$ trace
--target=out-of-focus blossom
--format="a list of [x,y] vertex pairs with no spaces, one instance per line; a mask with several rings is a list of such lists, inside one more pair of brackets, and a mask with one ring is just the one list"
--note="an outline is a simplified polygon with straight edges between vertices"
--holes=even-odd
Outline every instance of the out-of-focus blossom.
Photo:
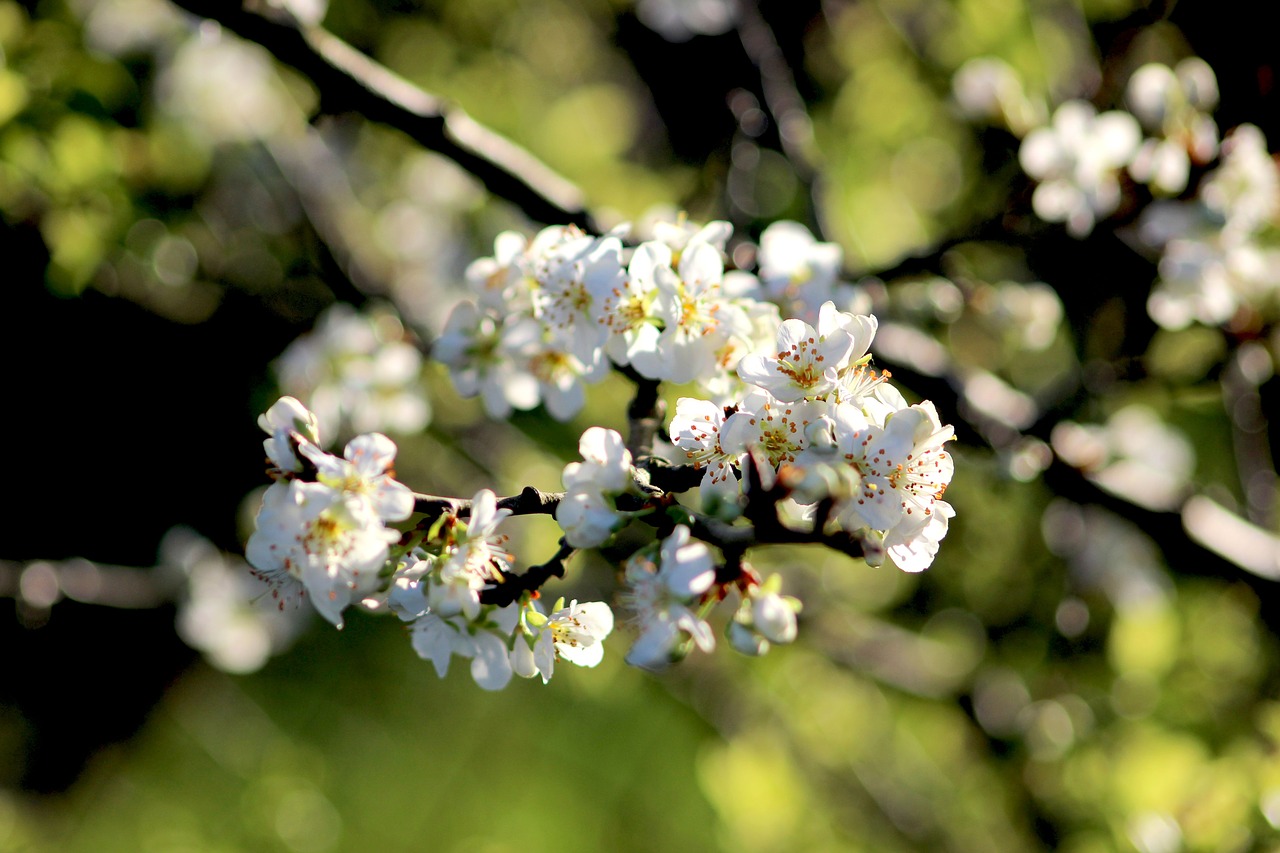
[[1029,98],[1016,71],[1004,61],[995,57],[985,56],[968,60],[954,74],[952,80],[952,94],[961,111],[971,120],[981,120],[1003,125],[1020,138],[1046,121],[1046,110],[1043,103]]
[[1182,61],[1173,69],[1158,63],[1150,63],[1139,68],[1131,77],[1126,92],[1126,101],[1143,126],[1155,134],[1155,138],[1145,140],[1129,166],[1130,174],[1138,181],[1149,184],[1157,192],[1174,196],[1186,188],[1191,163],[1203,164],[1209,162],[1217,152],[1218,132],[1216,124],[1208,113],[1216,106],[1219,97],[1213,70],[1202,60],[1192,57]]
[[1036,214],[1047,221],[1064,222],[1072,236],[1084,237],[1092,231],[1097,218],[1111,213],[1117,208],[1121,195],[1118,173],[1131,160],[1141,141],[1141,130],[1132,115],[1117,110],[1098,115],[1093,106],[1083,101],[1067,101],[1056,110],[1049,126],[1036,129],[1026,136],[1019,151],[1019,160],[1026,173],[1038,181],[1032,201]]
[[835,298],[843,261],[843,249],[837,243],[819,242],[800,222],[780,221],[772,224],[761,234],[758,258],[758,274],[765,294],[780,305],[785,315],[814,323],[821,305]]
[[733,0],[639,0],[636,4],[636,15],[644,24],[670,42],[676,43],[685,42],[698,35],[717,35],[727,32],[736,24],[737,10]]
[[1222,166],[1207,177],[1200,193],[1206,207],[1224,218],[1226,230],[1254,232],[1269,223],[1275,223],[1280,209],[1280,174],[1275,159],[1268,150],[1267,141],[1261,131],[1254,125],[1246,124],[1234,129],[1222,143]]
[[354,433],[385,431],[412,434],[426,426],[431,412],[421,384],[421,354],[405,338],[404,328],[393,314],[380,309],[359,313],[348,304],[336,303],[319,317],[313,330],[297,338],[275,362],[281,389],[305,402],[318,418],[321,433],[329,443],[338,439],[344,428]]
[[766,653],[771,644],[784,644],[792,642],[797,634],[797,614],[800,609],[800,603],[796,598],[780,595],[781,579],[775,574],[761,584],[753,584],[749,586],[737,611],[726,632],[732,646],[739,652],[754,656]]
[[626,588],[621,596],[625,605],[633,614],[641,634],[625,658],[629,664],[648,669],[661,669],[684,655],[692,643],[704,651],[711,651],[715,644],[714,634],[708,625],[691,607],[714,583],[715,571],[709,547],[700,542],[691,542],[689,528],[679,524],[670,536],[662,542],[656,564],[651,551],[640,551],[626,563],[625,576]]
[[538,380],[528,369],[529,358],[539,350],[541,333],[538,323],[529,317],[505,325],[489,314],[482,314],[472,302],[463,301],[455,307],[433,349],[433,356],[448,367],[458,393],[464,397],[480,396],[486,412],[491,418],[502,419],[508,417],[513,409],[528,410],[536,406],[541,398]]
[[201,37],[185,41],[162,72],[158,84],[159,103],[165,111],[188,122],[214,141],[241,142],[271,137],[291,124],[301,129],[304,121],[302,112],[276,72],[271,55],[263,47],[209,30]]
[[284,601],[264,600],[262,583],[253,577],[244,562],[220,553],[211,543],[189,529],[174,528],[161,543],[161,564],[180,567],[187,579],[187,593],[179,604],[175,627],[183,641],[203,654],[210,664],[224,671],[238,674],[258,671],[270,657],[287,650],[304,624],[306,611],[286,606]]
[[1280,173],[1258,128],[1245,124],[1231,133],[1222,144],[1223,164],[1205,178],[1195,202],[1153,204],[1141,217],[1137,234],[1144,243],[1161,251],[1159,266],[1160,278],[1148,301],[1148,312],[1163,327],[1177,329],[1196,321],[1210,325],[1226,325],[1241,311],[1273,318],[1280,310],[1280,245],[1276,240],[1276,226],[1280,218]]
[[136,51],[149,50],[174,38],[186,30],[180,13],[173,5],[162,0],[78,0],[73,6],[82,8],[85,19],[85,42],[92,49],[114,56],[123,56]]
[[1065,421],[1055,427],[1051,439],[1053,449],[1066,462],[1085,471],[1088,477],[1108,490],[1151,509],[1166,510],[1177,508],[1186,496],[1195,466],[1195,451],[1184,435],[1169,425],[1155,412],[1145,406],[1130,405],[1114,413],[1104,426],[1086,425]]

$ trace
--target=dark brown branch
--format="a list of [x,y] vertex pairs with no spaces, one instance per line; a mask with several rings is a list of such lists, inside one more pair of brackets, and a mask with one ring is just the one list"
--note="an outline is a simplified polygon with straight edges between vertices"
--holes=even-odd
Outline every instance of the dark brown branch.
[[649,477],[650,484],[666,493],[682,493],[699,486],[704,476],[704,469],[690,465],[674,466],[659,457],[652,457],[647,462],[645,470]]
[[501,572],[502,582],[481,591],[480,602],[504,607],[518,600],[524,592],[535,592],[551,578],[563,578],[565,573],[565,562],[576,550],[565,543],[562,538],[558,552],[546,563],[528,568],[523,574],[516,574],[505,571]]
[[[527,486],[517,495],[499,498],[497,502],[497,509],[509,509],[512,515],[531,515],[538,514],[553,515],[564,493],[543,492],[531,486]],[[470,517],[472,501],[468,499],[445,497],[414,493],[415,503],[414,512],[424,515],[427,521],[433,520],[446,513],[452,513],[461,518]]]
[[779,520],[775,519],[770,523],[747,526],[736,526],[713,519],[691,515],[690,531],[693,536],[732,554],[741,554],[751,547],[780,544],[818,544],[855,558],[861,558],[865,556],[861,540],[854,535],[843,531],[829,532],[814,530],[796,530],[786,527]]
[[640,487],[645,490],[650,484],[645,478],[653,460],[654,443],[663,426],[666,412],[665,402],[659,396],[660,381],[643,377],[633,367],[615,365],[614,369],[634,383],[636,387],[635,394],[627,409],[628,431],[626,446],[632,457],[635,467],[642,473]]
[[242,37],[266,47],[276,58],[309,78],[321,94],[323,108],[333,112],[350,110],[406,133],[419,144],[450,159],[481,182],[494,195],[512,202],[534,221],[551,224],[574,224],[594,233],[598,229],[585,206],[582,191],[518,145],[477,123],[461,109],[420,89],[321,28],[303,24],[286,11],[254,2],[241,4],[216,0],[174,0],[175,4],[193,14],[214,20]]
[[727,562],[739,561],[747,549],[761,545],[782,544],[819,544],[854,558],[862,558],[865,554],[861,539],[856,535],[840,530],[827,532],[820,526],[799,530],[785,526],[778,517],[777,504],[791,493],[777,481],[767,461],[757,452],[752,452],[745,462],[743,475],[747,483],[747,502],[743,517],[751,522],[751,526],[740,526],[690,512],[688,518],[691,534],[695,537],[716,546],[725,554]]

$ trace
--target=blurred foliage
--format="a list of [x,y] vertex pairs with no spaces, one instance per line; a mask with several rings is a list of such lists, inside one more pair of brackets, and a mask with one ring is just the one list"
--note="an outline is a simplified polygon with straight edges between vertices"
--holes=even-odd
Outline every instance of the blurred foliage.
[[[318,629],[257,675],[231,678],[183,658],[176,637],[141,622],[57,609],[42,622],[14,607],[0,683],[0,850],[515,850],[894,850],[1237,851],[1280,849],[1278,597],[1268,582],[1195,565],[1195,554],[1169,554],[1136,522],[1068,500],[1039,478],[1050,436],[998,453],[972,441],[956,450],[955,523],[932,570],[916,577],[810,549],[763,549],[756,560],[805,602],[800,644],[750,662],[721,653],[658,678],[625,669],[613,650],[600,669],[484,695],[459,671],[440,683],[388,623],[357,617],[343,634]],[[3,420],[6,447],[30,447],[34,420],[48,453],[15,460],[11,477],[38,518],[2,534],[6,559],[73,556],[144,563],[167,525],[192,523],[229,551],[241,547],[236,507],[259,477],[253,417],[272,397],[266,365],[332,301],[393,297],[425,338],[439,329],[468,260],[488,251],[496,231],[525,222],[451,165],[355,115],[324,115],[324,94],[252,47],[157,0],[0,2],[0,224],[13,301],[3,357],[19,377]],[[950,100],[950,75],[972,56],[999,55],[1051,103],[1082,95],[1112,104],[1136,62],[1198,53],[1213,62],[1223,86],[1222,126],[1280,115],[1259,85],[1261,39],[1180,3],[1169,22],[1129,0],[1024,3],[1011,0],[762,3],[811,107],[823,224],[853,269],[877,269],[1001,214],[1010,232],[1037,238],[1025,251],[974,241],[943,255],[937,269],[871,287],[881,320],[919,330],[982,380],[1096,427],[1139,403],[1194,449],[1194,487],[1233,507],[1246,507],[1217,378],[1228,347],[1218,330],[1156,331],[1141,310],[1154,273],[1109,233],[1079,243],[1031,223],[1009,135],[970,127]],[[623,0],[334,0],[325,26],[414,82],[459,104],[578,183],[607,219],[635,219],[661,203],[733,220],[752,237],[774,217],[806,217],[805,178],[770,136],[745,136],[724,104],[749,67],[732,32],[671,45],[643,27]],[[572,424],[554,427],[538,412],[493,425],[436,370],[428,378],[436,419],[426,434],[401,437],[400,477],[420,490],[451,494],[555,484],[585,425],[618,426],[629,385],[611,378]],[[555,534],[527,520],[512,545],[516,553],[550,554]],[[609,567],[584,561],[570,589],[607,590]]]

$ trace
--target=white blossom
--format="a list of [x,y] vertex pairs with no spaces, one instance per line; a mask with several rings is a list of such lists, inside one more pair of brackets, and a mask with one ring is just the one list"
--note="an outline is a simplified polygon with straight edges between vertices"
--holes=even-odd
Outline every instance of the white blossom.
[[560,600],[550,617],[544,615],[533,601],[524,612],[521,631],[517,632],[511,654],[512,665],[516,674],[529,679],[539,674],[545,684],[553,676],[555,659],[563,659],[580,666],[595,667],[603,658],[603,641],[611,632],[615,621],[608,605],[602,602],[587,602],[580,604],[574,599],[566,608]]
[[724,409],[711,402],[694,398],[682,397],[677,400],[676,410],[670,425],[670,436],[674,445],[683,451],[688,463],[704,471],[701,487],[704,491],[720,495],[722,499],[731,500],[737,497],[739,486],[732,466],[739,464],[743,452],[728,453],[721,445],[720,434],[725,418]]
[[548,413],[558,421],[567,421],[577,414],[585,404],[585,385],[602,381],[608,373],[608,363],[601,347],[594,347],[589,360],[584,360],[573,352],[556,343],[544,341],[527,360],[526,368],[538,382],[539,392]]
[[820,307],[817,328],[796,319],[785,320],[780,326],[776,341],[777,355],[751,355],[743,358],[738,366],[738,375],[746,382],[764,389],[784,403],[823,396],[835,390],[842,372],[853,362],[859,361],[866,352],[876,329],[874,318],[854,316],[837,311],[829,300]]
[[604,543],[623,520],[614,507],[613,496],[628,490],[632,485],[631,456],[617,431],[592,426],[580,438],[579,449],[584,461],[568,463],[562,477],[567,492],[557,506],[555,516],[565,533],[566,542],[572,547],[581,548],[595,547]]
[[404,330],[396,316],[382,309],[361,313],[345,303],[337,303],[322,313],[312,331],[297,338],[281,355],[275,364],[282,390],[304,401],[318,418],[320,433],[329,442],[338,438],[344,426],[354,433],[384,431],[410,433],[424,428],[430,419],[430,409],[420,383],[421,356],[416,348],[404,339]]
[[397,449],[395,444],[384,435],[372,433],[356,437],[345,446],[343,458],[326,453],[313,445],[304,445],[301,451],[316,468],[318,481],[342,493],[348,497],[366,501],[374,514],[384,522],[405,520],[412,514],[414,503],[412,490],[392,478],[392,468]]
[[709,242],[691,238],[686,246],[671,258],[677,265],[670,275],[655,267],[659,286],[671,289],[678,299],[679,313],[674,322],[667,324],[659,337],[658,345],[664,364],[660,378],[679,384],[714,375],[719,366],[719,352],[734,336],[750,336],[751,324],[744,311],[721,292],[721,283],[724,275],[723,260],[719,249]]
[[608,334],[598,321],[595,294],[610,292],[624,283],[625,277],[621,261],[622,242],[614,235],[595,238],[576,232],[561,236],[551,249],[533,257],[533,271],[538,285],[533,292],[533,313],[546,325],[557,347],[567,350],[583,363],[595,361],[597,350],[605,344]]
[[659,343],[661,330],[679,321],[680,307],[674,273],[670,269],[672,254],[670,247],[658,242],[647,242],[640,245],[634,252],[625,277],[611,281],[606,276],[596,276],[592,282],[598,321],[609,330],[605,351],[615,363],[624,366],[630,364],[643,376],[653,379],[660,378],[667,372]]
[[728,453],[738,455],[745,453],[752,447],[758,448],[774,466],[795,461],[796,455],[807,446],[806,427],[828,413],[828,406],[825,402],[804,400],[788,403],[780,401],[763,389],[756,389],[747,395],[734,413],[728,416],[720,430],[720,445]]
[[516,232],[506,231],[495,237],[494,256],[475,260],[466,269],[465,278],[481,304],[487,308],[505,314],[512,314],[532,309],[530,260],[526,253],[528,242],[524,236]]
[[581,435],[579,445],[579,452],[584,461],[580,463],[571,463],[564,469],[564,484],[568,490],[592,489],[608,493],[620,493],[626,491],[632,483],[631,465],[633,460],[620,434],[614,430],[591,426]]
[[612,502],[599,491],[591,490],[580,490],[566,493],[557,506],[555,514],[557,522],[564,531],[566,543],[575,548],[591,548],[604,544],[623,521]]
[[296,452],[299,446],[307,442],[319,444],[318,420],[314,414],[295,398],[286,396],[280,399],[258,418],[258,424],[270,437],[264,441],[264,449],[268,458],[278,471],[295,473],[301,471],[302,463]]
[[1082,101],[1067,101],[1055,111],[1050,126],[1036,129],[1025,137],[1019,151],[1019,160],[1026,173],[1040,182],[1033,194],[1033,207],[1040,218],[1053,222],[1065,222],[1072,236],[1083,237],[1092,231],[1096,218],[1113,212],[1120,202],[1120,187],[1116,174],[1129,162],[1141,142],[1141,131],[1134,117],[1126,112],[1112,111],[1098,115],[1092,105]]
[[500,571],[510,558],[504,547],[506,537],[498,532],[499,525],[511,514],[511,510],[497,508],[495,495],[491,490],[482,489],[472,498],[470,515],[466,522],[454,525],[435,571],[428,576],[427,600],[432,610],[445,618],[460,613],[470,620],[476,618],[481,610],[480,593],[488,585],[501,577]]
[[508,324],[479,311],[473,303],[463,301],[454,308],[433,351],[434,357],[447,366],[458,393],[464,397],[480,396],[486,412],[492,419],[508,418],[513,408],[523,410],[533,409],[541,399],[538,380],[527,368],[528,360],[540,349],[541,325],[531,318],[516,319]]
[[922,571],[930,567],[948,530],[949,520],[956,514],[950,504],[941,500],[933,500],[923,516],[925,522],[920,524],[920,516],[907,516],[886,533],[883,540],[883,545],[889,557],[900,570],[913,573]]
[[841,523],[848,531],[865,527],[886,532],[908,518],[922,526],[932,513],[935,500],[941,497],[951,479],[954,464],[944,447],[954,434],[952,428],[941,424],[931,403],[926,402],[897,412],[888,418],[883,428],[876,426],[856,407],[841,404],[832,412],[837,443],[841,451],[861,476],[860,492],[840,507]]
[[626,589],[621,598],[634,615],[641,634],[625,658],[629,664],[649,669],[660,669],[682,656],[690,642],[704,651],[711,651],[716,643],[709,625],[690,607],[715,583],[715,569],[709,548],[701,542],[690,542],[690,530],[679,524],[661,545],[657,563],[653,561],[652,551],[640,551],[627,562],[625,570]]
[[519,617],[519,609],[515,604],[502,608],[489,608],[477,618],[467,619],[460,615],[445,617],[429,612],[412,622],[411,643],[416,653],[422,658],[430,661],[441,678],[446,676],[452,655],[471,659],[471,674],[477,685],[486,690],[500,690],[508,684],[513,673],[508,645]]
[[275,483],[267,492],[246,549],[246,557],[264,579],[286,595],[293,594],[293,585],[300,581],[318,612],[335,625],[342,626],[342,610],[376,586],[379,572],[388,557],[389,545],[399,539],[399,533],[385,527],[368,502],[349,499],[341,492],[323,484],[297,481]]

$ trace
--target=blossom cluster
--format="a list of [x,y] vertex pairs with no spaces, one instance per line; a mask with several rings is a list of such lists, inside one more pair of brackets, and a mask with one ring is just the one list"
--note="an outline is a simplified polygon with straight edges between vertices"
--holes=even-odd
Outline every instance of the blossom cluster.
[[[492,417],[540,404],[562,421],[582,409],[586,386],[615,368],[654,388],[664,381],[694,387],[699,395],[680,397],[666,431],[668,468],[684,470],[673,494],[654,484],[648,467],[663,448],[631,448],[617,431],[591,426],[578,442],[582,459],[564,467],[562,493],[545,497],[563,533],[560,553],[549,564],[520,570],[502,528],[520,502],[482,489],[469,501],[417,498],[391,475],[396,447],[382,434],[360,434],[339,458],[321,449],[319,419],[294,398],[283,398],[260,420],[276,482],[268,490],[246,553],[281,602],[307,597],[336,626],[349,605],[394,614],[409,625],[414,650],[444,676],[454,655],[469,660],[472,677],[482,688],[501,689],[513,676],[551,678],[556,659],[594,667],[615,621],[609,605],[595,600],[543,608],[540,586],[576,550],[617,545],[616,533],[638,518],[658,532],[622,562],[619,600],[632,617],[636,638],[626,661],[653,670],[717,644],[709,619],[719,603],[734,594],[738,604],[723,628],[732,649],[755,656],[797,637],[799,601],[782,594],[779,578],[761,579],[737,551],[717,557],[714,529],[731,529],[740,516],[819,542],[830,535],[859,545],[868,562],[919,571],[931,565],[954,511],[942,498],[954,470],[945,446],[953,435],[929,402],[911,405],[870,362],[877,319],[848,309],[860,303],[859,289],[840,281],[841,252],[794,222],[777,223],[761,234],[754,271],[730,269],[725,249],[733,231],[726,221],[697,226],[682,221],[654,225],[652,238],[627,247],[626,226],[596,237],[569,226],[548,227],[530,239],[510,231],[497,237],[494,256],[475,261],[466,272],[476,297],[456,307],[434,349],[463,396],[479,396]],[[674,495],[700,479],[699,501],[682,506]]]
[[387,307],[360,311],[344,303],[336,303],[321,314],[312,331],[297,338],[281,355],[275,366],[281,388],[288,394],[303,401],[316,416],[322,433],[328,442],[336,440],[341,432],[362,433],[384,430],[408,434],[425,428],[432,414],[420,382],[422,358],[417,348],[407,341],[401,322]]
[[[970,116],[1001,122],[1022,139],[1018,157],[1025,172],[1037,182],[1031,201],[1036,215],[1049,222],[1063,222],[1074,237],[1088,236],[1099,219],[1120,210],[1125,197],[1125,178],[1147,187],[1156,200],[1141,213],[1137,239],[1159,254],[1159,280],[1147,308],[1158,324],[1175,329],[1197,322],[1210,325],[1249,324],[1256,315],[1273,319],[1280,308],[1280,173],[1259,128],[1244,124],[1223,137],[1212,115],[1219,96],[1216,78],[1208,63],[1191,56],[1171,67],[1160,63],[1143,64],[1130,77],[1123,97],[1127,108],[1100,112],[1083,100],[1066,100],[1046,119],[1047,111],[1024,91],[1015,71],[999,60],[987,57],[969,62],[957,72],[953,86],[958,102]],[[1165,200],[1188,195],[1183,201]]]
[[703,489],[737,505],[743,485],[738,475],[749,453],[760,453],[790,487],[804,517],[814,518],[818,502],[830,503],[830,522],[862,538],[869,562],[882,559],[885,553],[904,571],[920,571],[931,565],[954,511],[942,498],[955,467],[944,446],[954,435],[951,427],[942,425],[932,402],[910,405],[887,381],[888,375],[870,367],[868,351],[877,327],[875,317],[837,311],[830,301],[821,306],[816,327],[795,318],[779,324],[775,353],[743,358],[737,372],[749,389],[736,403],[723,409],[707,400],[680,398],[671,427],[671,439],[697,467],[704,468]]
[[496,238],[494,256],[475,261],[466,272],[477,299],[458,304],[432,354],[449,367],[456,387],[463,396],[479,396],[491,418],[506,418],[513,409],[531,409],[541,402],[555,419],[568,420],[584,406],[586,386],[604,379],[611,364],[631,369],[646,379],[696,384],[712,398],[728,400],[743,388],[734,371],[743,356],[770,347],[783,311],[811,318],[825,301],[856,302],[858,290],[838,280],[842,256],[837,245],[817,241],[798,223],[780,222],[765,230],[760,242],[758,274],[726,268],[725,246],[733,231],[728,222],[718,221],[699,228],[683,222],[656,224],[653,237],[632,249],[624,247],[625,226],[601,236],[590,236],[571,226],[551,226],[531,238],[507,231]]
[[319,613],[340,628],[344,609],[377,589],[390,546],[400,540],[400,533],[386,524],[407,519],[413,511],[413,493],[390,475],[396,450],[391,440],[378,433],[359,436],[347,444],[342,458],[320,449],[318,419],[297,400],[286,396],[273,405],[258,421],[269,436],[263,446],[279,478],[268,488],[246,549],[246,556],[282,607],[307,595]]
[[1159,280],[1148,301],[1148,313],[1161,326],[1177,329],[1194,322],[1225,326],[1238,318],[1246,327],[1257,314],[1272,319],[1280,315],[1280,171],[1259,128],[1242,124],[1223,140],[1221,166],[1206,175],[1194,200],[1157,202],[1146,210],[1139,222],[1139,237],[1160,251]]
[[510,511],[497,508],[494,493],[481,489],[472,502],[470,519],[464,521],[445,515],[445,531],[435,544],[429,541],[406,552],[395,571],[387,605],[403,620],[410,623],[412,647],[421,658],[431,661],[438,674],[444,678],[453,655],[470,659],[471,675],[480,687],[496,691],[506,686],[513,674],[526,678],[540,676],[545,684],[553,675],[555,659],[564,659],[581,666],[594,667],[604,658],[602,642],[613,629],[613,613],[605,602],[558,602],[548,616],[533,597],[502,606],[481,602],[481,591],[504,581],[504,569],[511,562],[498,528]]
[[268,488],[246,549],[247,559],[282,608],[308,597],[321,615],[340,628],[347,606],[392,612],[411,624],[413,648],[444,676],[453,654],[470,659],[473,678],[486,689],[501,689],[514,674],[550,679],[556,657],[592,667],[603,657],[600,643],[612,629],[613,614],[604,602],[572,603],[545,616],[532,598],[500,607],[481,602],[481,591],[503,580],[510,561],[498,528],[511,511],[497,508],[494,493],[482,489],[470,503],[470,516],[464,521],[450,513],[430,531],[402,532],[390,524],[409,520],[415,509],[414,493],[392,476],[396,446],[382,434],[363,434],[348,443],[341,458],[319,449],[318,418],[295,399],[285,396],[261,417],[258,424],[269,434],[263,444],[277,480]]
[[[917,572],[931,563],[953,510],[940,499],[954,470],[943,445],[952,436],[929,403],[911,407],[869,362],[876,318],[838,310],[832,295],[853,301],[857,292],[838,283],[840,252],[831,244],[819,243],[797,222],[776,223],[761,236],[758,275],[725,268],[724,248],[732,230],[727,222],[713,222],[699,229],[684,223],[659,224],[653,238],[626,251],[619,231],[593,238],[567,227],[546,229],[530,241],[508,231],[497,239],[494,257],[473,263],[469,275],[478,292],[478,303],[464,302],[455,311],[435,353],[450,366],[461,394],[481,394],[491,415],[505,415],[540,356],[524,364],[512,340],[559,353],[558,363],[628,366],[644,378],[697,384],[704,396],[679,399],[669,437],[693,466],[703,469],[703,499],[731,508],[740,505],[742,462],[753,447],[764,453],[771,466],[806,484],[806,511],[811,515],[818,501],[835,500],[834,519],[843,530],[860,535],[902,568]],[[626,466],[619,440],[608,465],[603,444],[589,450],[585,435],[583,453],[592,467],[565,472],[568,495],[558,515],[572,546],[600,545],[619,522],[602,495],[624,490]],[[564,397],[546,399],[552,414],[572,415],[581,403],[560,410]],[[596,471],[614,472],[609,487],[595,485]],[[515,320],[503,320],[500,308],[524,306]],[[783,309],[794,310],[801,316],[781,320]],[[604,368],[593,366],[583,380]]]

